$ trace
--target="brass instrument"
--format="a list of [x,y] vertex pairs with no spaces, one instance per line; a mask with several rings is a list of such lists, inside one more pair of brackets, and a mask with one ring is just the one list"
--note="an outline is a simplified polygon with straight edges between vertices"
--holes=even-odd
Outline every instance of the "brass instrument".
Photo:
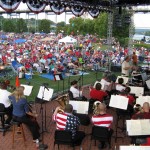
[[64,95],[59,96],[56,100],[60,105],[62,108],[63,109],[65,109],[66,104],[70,103],[69,102],[69,98],[68,94],[64,94]]
[[140,104],[135,104],[133,108],[134,108],[135,113],[140,112],[142,112],[142,108]]
[[94,115],[98,115],[99,114],[98,109],[98,105],[102,102],[99,101],[95,101],[93,105],[93,113]]

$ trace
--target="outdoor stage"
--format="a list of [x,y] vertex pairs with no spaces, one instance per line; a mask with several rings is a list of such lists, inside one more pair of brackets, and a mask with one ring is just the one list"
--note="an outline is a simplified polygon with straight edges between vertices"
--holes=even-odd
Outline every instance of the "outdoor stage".
[[[35,143],[32,142],[32,137],[29,131],[24,124],[25,135],[26,139],[26,146],[25,148],[22,140],[16,141],[14,145],[14,149],[12,149],[12,128],[10,128],[10,130],[6,132],[5,136],[2,136],[2,134],[0,131],[0,140],[1,138],[0,145],[0,150],[36,150]],[[47,144],[48,146],[48,150],[53,150],[54,136],[56,125],[51,119],[52,119],[52,113],[55,108],[59,105],[58,101],[54,100],[53,101],[47,102],[46,107],[47,112],[46,119],[46,128],[48,132],[44,132],[44,144]],[[116,150],[119,150],[119,145],[129,145],[130,141],[130,140],[126,135],[125,131],[123,132],[122,133],[119,129],[119,136],[120,136],[124,137],[122,139],[118,138],[117,141],[117,143],[115,143],[115,139],[113,134],[111,145],[112,145],[112,148],[109,150],[115,150],[115,146],[116,146]],[[82,150],[88,150],[89,148],[91,138],[90,133],[91,133],[92,125],[86,126],[81,125],[79,129],[85,131],[86,135],[85,139],[83,141],[82,146]],[[41,121],[40,104],[35,104],[36,107],[35,107],[38,114],[37,120],[41,127]],[[111,108],[109,110],[108,108],[108,113],[111,113],[114,117],[113,129],[115,130],[116,116],[115,110]],[[92,142],[91,150],[98,150],[98,140],[95,147],[94,140]],[[61,150],[72,150],[72,147],[68,146],[65,146],[61,145]],[[74,149],[80,149],[80,147],[78,146]],[[122,126],[122,122],[118,122],[120,123],[120,126]],[[58,149],[56,145],[55,150],[57,150]],[[108,150],[107,148],[103,150]],[[45,131],[45,127],[44,125],[44,129]]]

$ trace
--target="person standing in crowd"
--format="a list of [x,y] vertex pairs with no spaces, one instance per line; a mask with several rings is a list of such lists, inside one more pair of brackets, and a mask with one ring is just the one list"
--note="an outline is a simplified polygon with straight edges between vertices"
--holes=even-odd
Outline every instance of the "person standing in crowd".
[[73,115],[72,113],[73,111],[73,106],[70,104],[68,104],[66,105],[64,110],[61,109],[61,107],[57,107],[55,110],[54,114],[53,115],[53,119],[56,123],[56,129],[59,130],[64,130],[71,131],[72,133],[72,137],[75,143],[81,142],[85,136],[85,133],[82,131],[78,131],[79,125],[80,125],[80,121],[78,117]]
[[9,96],[10,101],[12,102],[13,108],[13,120],[16,121],[26,124],[29,128],[32,134],[33,140],[33,142],[39,142],[40,135],[39,131],[39,127],[38,123],[37,123],[35,118],[37,117],[37,114],[33,114],[29,109],[29,104],[28,106],[27,100],[24,95],[24,87],[22,86],[18,86],[20,87],[17,87],[15,91]]
[[[113,121],[113,116],[109,114],[107,114],[106,109],[106,105],[104,103],[100,103],[97,107],[96,114],[95,113],[92,117],[92,122],[94,126],[98,126],[107,127],[109,131],[110,136],[112,136],[113,132],[112,128],[111,128]],[[100,150],[102,148],[105,148],[106,147],[105,142],[101,142],[99,146]]]
[[130,57],[128,56],[126,56],[122,64],[122,75],[127,76],[129,76],[129,74],[132,68],[134,68],[130,65],[129,61],[130,63]]
[[138,58],[135,52],[133,52],[132,59],[132,64],[135,66],[137,66],[138,60]]
[[3,104],[4,104],[5,108],[6,116],[7,114],[7,119],[5,121],[5,125],[10,125],[10,123],[12,119],[12,108],[13,110],[11,103],[11,102],[8,97],[9,96],[12,94],[8,91],[7,90],[5,84],[5,82],[3,82],[1,83],[0,96],[0,103]]

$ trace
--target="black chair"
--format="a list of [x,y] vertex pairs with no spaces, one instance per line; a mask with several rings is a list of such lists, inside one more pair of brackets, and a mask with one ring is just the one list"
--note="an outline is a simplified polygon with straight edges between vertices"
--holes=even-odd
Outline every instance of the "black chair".
[[73,95],[73,94],[69,89],[68,93],[69,97],[69,100],[77,100],[82,101],[84,99],[81,97],[74,98]]
[[58,146],[58,150],[59,150],[59,145],[65,145],[69,145],[73,147],[73,150],[74,150],[76,145],[77,146],[81,145],[81,143],[75,143],[72,138],[72,132],[70,131],[61,130],[57,130],[55,131],[54,140],[54,150],[55,148],[55,144],[57,144]]
[[73,98],[73,94],[69,89],[68,93],[70,101],[71,100],[75,100],[75,98]]
[[[115,142],[117,142],[117,138],[122,138],[122,139],[125,137],[118,137],[118,129],[121,129],[122,132],[127,130],[126,129],[125,123],[126,119],[130,119],[131,118],[131,114],[129,110],[128,112],[128,107],[127,110],[120,109],[116,109],[116,113],[117,117],[116,122],[116,129],[115,138]],[[122,126],[120,126],[119,121],[122,121]]]
[[96,140],[99,140],[101,142],[107,142],[109,144],[109,148],[111,148],[111,137],[112,133],[110,133],[111,131],[106,127],[97,126],[93,126],[92,128],[91,139],[90,146],[89,150],[91,149],[91,145],[93,138],[95,141],[95,147],[96,145]]
[[5,132],[6,130],[4,122],[5,122],[5,117],[6,111],[5,113],[5,108],[4,104],[0,103],[0,114],[1,122],[1,126],[0,131],[4,132],[3,133],[3,137],[5,134]]

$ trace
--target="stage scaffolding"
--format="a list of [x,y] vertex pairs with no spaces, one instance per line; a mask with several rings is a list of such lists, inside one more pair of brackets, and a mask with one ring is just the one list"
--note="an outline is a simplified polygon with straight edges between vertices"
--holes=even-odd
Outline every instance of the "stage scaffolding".
[[113,23],[113,14],[114,13],[110,12],[108,14],[108,22],[107,37],[107,50],[108,64],[108,71],[111,71],[111,58],[109,57],[109,53],[112,49],[112,37]]

